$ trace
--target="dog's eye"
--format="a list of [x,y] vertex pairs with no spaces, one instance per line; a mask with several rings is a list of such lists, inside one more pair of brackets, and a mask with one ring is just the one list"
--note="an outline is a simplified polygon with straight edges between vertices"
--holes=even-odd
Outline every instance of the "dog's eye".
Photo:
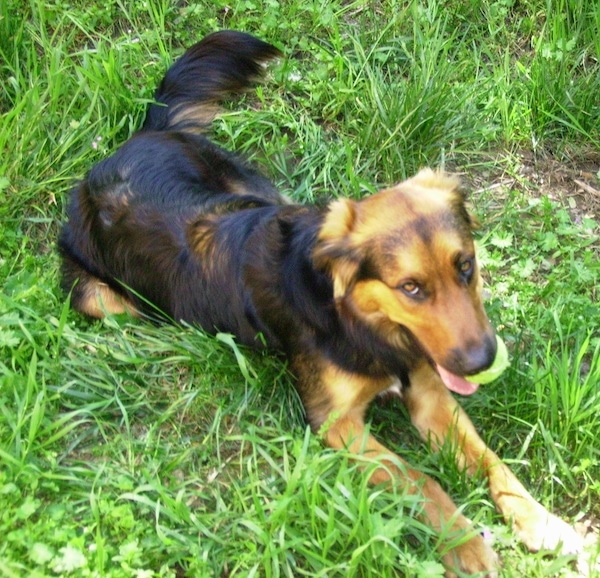
[[465,280],[469,280],[473,272],[474,267],[474,263],[473,259],[469,258],[464,260],[459,263],[459,273]]
[[421,288],[416,282],[412,281],[407,281],[400,286],[400,288],[407,296],[415,298],[420,296],[421,292]]

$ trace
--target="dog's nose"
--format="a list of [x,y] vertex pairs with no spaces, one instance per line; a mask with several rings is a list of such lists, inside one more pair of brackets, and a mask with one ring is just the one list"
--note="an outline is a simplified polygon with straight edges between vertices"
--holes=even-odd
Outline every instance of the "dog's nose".
[[452,351],[450,357],[451,363],[446,366],[459,375],[471,375],[476,374],[487,369],[492,365],[495,358],[497,346],[495,335],[490,336],[486,335],[484,339],[475,344],[470,344],[463,348],[457,348]]
[[496,355],[497,343],[494,334],[487,336],[479,346],[471,349],[468,353],[465,359],[464,375],[469,375],[478,373],[487,369],[493,364]]

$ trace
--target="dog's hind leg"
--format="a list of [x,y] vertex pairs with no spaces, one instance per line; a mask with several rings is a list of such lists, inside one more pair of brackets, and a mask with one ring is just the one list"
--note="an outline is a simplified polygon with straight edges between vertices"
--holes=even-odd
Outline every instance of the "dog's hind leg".
[[69,257],[65,257],[63,263],[63,284],[66,290],[71,292],[71,304],[78,311],[95,318],[102,318],[109,314],[129,313],[136,316],[136,309],[130,301],[107,284],[87,271]]
[[425,440],[430,440],[437,448],[448,442],[455,449],[457,463],[471,473],[482,471],[488,479],[491,496],[506,521],[512,523],[513,529],[521,541],[532,551],[553,550],[560,545],[563,553],[576,554],[582,550],[582,540],[570,526],[548,511],[534,499],[512,472],[482,440],[467,415],[449,392],[434,369],[425,363],[410,375],[411,385],[402,392],[413,423]]

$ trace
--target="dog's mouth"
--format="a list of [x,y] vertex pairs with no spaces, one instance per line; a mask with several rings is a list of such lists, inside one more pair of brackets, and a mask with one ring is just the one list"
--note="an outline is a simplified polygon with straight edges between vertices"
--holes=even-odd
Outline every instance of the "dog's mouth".
[[479,384],[469,382],[465,378],[452,373],[442,367],[438,364],[436,364],[436,368],[442,380],[448,389],[458,394],[466,396],[471,395],[476,392],[479,387]]

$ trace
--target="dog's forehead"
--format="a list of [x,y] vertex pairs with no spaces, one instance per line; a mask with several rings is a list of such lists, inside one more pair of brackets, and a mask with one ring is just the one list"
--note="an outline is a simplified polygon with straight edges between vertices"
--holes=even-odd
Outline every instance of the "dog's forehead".
[[402,234],[383,236],[373,248],[371,254],[374,266],[379,270],[379,274],[385,277],[391,276],[392,281],[396,276],[425,276],[434,275],[440,278],[455,275],[455,264],[462,256],[466,257],[474,253],[474,245],[471,238],[462,235],[452,228],[440,228],[425,231],[411,232],[404,230]]
[[363,204],[360,217],[363,232],[376,242],[378,238],[387,245],[405,245],[419,240],[428,245],[434,242],[435,238],[442,233],[446,238],[455,236],[462,240],[470,236],[470,224],[464,205],[463,197],[454,190],[439,188],[406,186],[406,182],[382,192],[370,198]]
[[466,256],[474,252],[470,220],[464,206],[464,197],[458,191],[429,187],[405,187],[404,183],[372,197],[370,204],[364,207],[361,215],[363,239],[370,247],[371,263],[386,282],[393,285],[406,276],[421,278],[435,274],[439,277],[455,276],[455,262],[462,255]]

